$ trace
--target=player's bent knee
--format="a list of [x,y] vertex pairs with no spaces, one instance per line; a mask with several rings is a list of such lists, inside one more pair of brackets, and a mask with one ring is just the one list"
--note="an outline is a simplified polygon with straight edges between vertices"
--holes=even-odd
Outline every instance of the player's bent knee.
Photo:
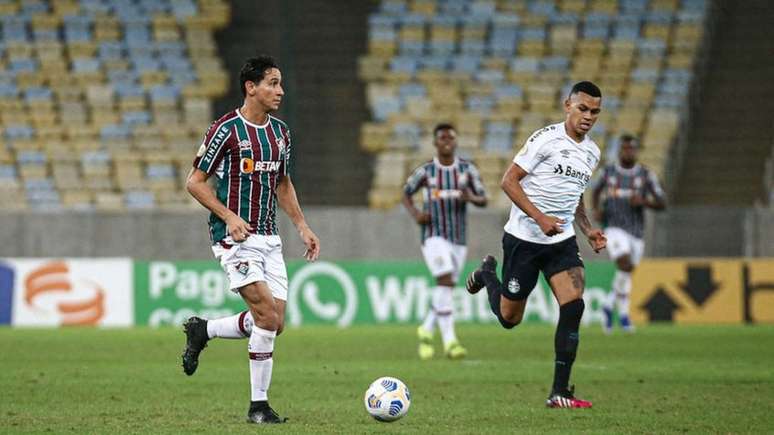
[[504,328],[511,329],[521,323],[523,316],[523,310],[519,307],[510,307],[506,305],[502,305],[500,310],[502,318],[507,323],[501,322]]
[[280,323],[280,319],[276,312],[272,309],[265,309],[262,307],[257,307],[255,308],[251,306],[251,313],[254,319],[255,325],[262,329],[273,331],[278,330]]

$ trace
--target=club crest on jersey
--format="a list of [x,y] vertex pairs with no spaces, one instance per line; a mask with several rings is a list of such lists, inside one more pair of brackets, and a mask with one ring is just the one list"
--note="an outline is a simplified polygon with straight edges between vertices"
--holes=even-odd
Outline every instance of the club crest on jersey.
[[239,262],[236,266],[236,270],[243,275],[247,275],[249,271],[249,263],[245,261],[241,262]]
[[238,143],[238,145],[240,150],[250,150],[252,147],[252,145],[250,141],[246,139],[242,140]]
[[279,150],[280,155],[281,154],[284,153],[286,145],[284,139],[280,138],[279,137],[276,141],[276,144]]
[[508,291],[513,294],[517,293],[520,289],[520,285],[517,279],[516,278],[512,278],[508,283]]

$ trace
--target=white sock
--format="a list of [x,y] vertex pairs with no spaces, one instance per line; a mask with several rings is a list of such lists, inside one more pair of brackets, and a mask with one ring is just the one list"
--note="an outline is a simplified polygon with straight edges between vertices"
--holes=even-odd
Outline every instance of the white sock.
[[430,311],[429,309],[422,324],[422,328],[430,333],[434,333],[436,322],[438,318],[435,312],[433,307],[431,306]]
[[619,281],[619,286],[617,289],[617,303],[619,316],[628,316],[630,303],[629,298],[632,284],[630,272],[617,271],[615,280]]
[[433,305],[441,334],[442,341],[445,346],[457,340],[454,328],[453,306],[452,295],[452,287],[439,286],[435,288],[435,293],[433,299]]
[[250,336],[253,324],[253,319],[250,311],[244,311],[235,315],[207,321],[207,331],[209,339],[216,338],[240,339]]
[[270,386],[273,363],[273,353],[276,331],[270,331],[254,326],[251,333],[248,344],[251,386],[251,401],[263,401],[267,400],[267,392]]

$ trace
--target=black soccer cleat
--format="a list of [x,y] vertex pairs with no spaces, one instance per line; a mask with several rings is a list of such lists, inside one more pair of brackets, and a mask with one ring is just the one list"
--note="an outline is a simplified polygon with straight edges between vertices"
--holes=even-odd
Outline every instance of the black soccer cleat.
[[491,273],[496,274],[497,260],[491,254],[484,257],[479,268],[472,272],[469,276],[466,282],[466,290],[471,294],[477,294],[485,285],[482,275],[484,273]]
[[251,409],[248,413],[247,418],[247,423],[264,424],[278,424],[285,423],[288,419],[280,416],[267,404],[256,409],[251,407]]
[[185,374],[190,376],[194,374],[198,366],[198,360],[200,352],[206,347],[209,339],[207,331],[207,320],[197,317],[190,317],[183,325],[185,334],[187,338],[186,343],[186,347],[182,356],[182,364]]

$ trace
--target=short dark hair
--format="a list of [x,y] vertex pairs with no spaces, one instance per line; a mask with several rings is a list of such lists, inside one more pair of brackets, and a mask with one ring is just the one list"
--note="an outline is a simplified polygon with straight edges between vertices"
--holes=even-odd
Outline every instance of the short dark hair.
[[439,131],[444,130],[454,130],[456,131],[455,127],[452,124],[448,123],[440,123],[435,126],[435,127],[433,131],[433,136],[435,137]]
[[569,95],[573,95],[582,92],[587,94],[592,97],[602,98],[601,91],[598,86],[593,83],[589,81],[582,81],[573,85]]
[[251,81],[257,84],[258,83],[263,80],[266,71],[272,68],[280,69],[276,61],[273,57],[266,55],[259,55],[259,56],[247,59],[240,71],[240,88],[243,96],[246,96],[246,89],[245,82]]
[[636,149],[640,149],[641,145],[637,137],[633,135],[628,133],[625,133],[620,136],[619,140],[619,144],[627,143],[631,143]]

